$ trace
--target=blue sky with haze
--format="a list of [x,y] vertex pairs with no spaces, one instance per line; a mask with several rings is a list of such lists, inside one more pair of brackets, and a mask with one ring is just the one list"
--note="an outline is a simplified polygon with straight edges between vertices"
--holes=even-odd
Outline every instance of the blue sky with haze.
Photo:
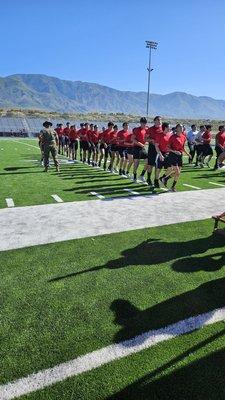
[[216,98],[225,99],[225,0],[219,0],[173,0],[169,1],[163,0],[81,0],[41,0],[37,1],[17,0],[1,3],[1,50],[0,77],[18,73],[39,73],[70,80],[78,80],[94,82],[118,89],[137,91],[146,90],[148,53],[145,47],[145,40],[153,40],[159,43],[158,48],[153,54],[153,67],[151,92],[164,94],[176,91],[183,91],[197,95],[206,95]]

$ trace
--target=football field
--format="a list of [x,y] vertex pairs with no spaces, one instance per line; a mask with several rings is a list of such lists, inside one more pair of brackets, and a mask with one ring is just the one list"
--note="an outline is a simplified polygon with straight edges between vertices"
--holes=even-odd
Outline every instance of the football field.
[[[1,263],[0,297],[1,306],[0,313],[0,399],[53,400],[101,400],[105,399],[180,400],[192,399],[209,400],[225,399],[225,352],[224,348],[225,326],[225,237],[217,234],[212,234],[213,222],[209,219],[178,223],[179,217],[175,223],[140,229],[128,230],[123,226],[120,232],[94,235],[77,239],[60,241],[20,248],[0,252]],[[14,204],[13,211],[18,207],[56,203],[52,195],[56,195],[64,202],[91,200],[88,224],[92,225],[92,205],[100,199],[90,192],[101,194],[105,199],[130,197],[132,193],[124,189],[136,190],[140,199],[150,195],[165,199],[173,194],[160,190],[151,192],[147,186],[133,183],[129,180],[79,163],[71,164],[62,157],[60,174],[56,173],[52,167],[48,174],[43,173],[39,161],[40,155],[36,140],[0,140],[1,168],[0,219],[7,208],[6,199],[12,199]],[[217,172],[207,168],[197,170],[185,164],[178,187],[178,191],[202,191],[207,204],[207,193],[216,188],[223,192],[225,185],[224,172]],[[220,208],[215,197],[215,212]],[[65,206],[57,204],[55,216],[57,221],[57,207]],[[2,226],[2,236],[7,229]],[[46,223],[45,230],[50,229]]]

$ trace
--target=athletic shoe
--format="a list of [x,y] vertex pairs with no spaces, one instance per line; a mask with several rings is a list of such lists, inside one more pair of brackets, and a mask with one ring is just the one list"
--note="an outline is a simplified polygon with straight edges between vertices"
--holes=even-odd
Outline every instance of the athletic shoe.
[[144,176],[140,176],[139,179],[140,181],[146,184],[147,182]]
[[116,168],[114,168],[114,171],[117,173],[120,171]]
[[173,187],[169,190],[172,192],[177,192],[176,188],[174,187]]
[[122,174],[122,178],[123,177],[127,179],[129,177],[125,174]]

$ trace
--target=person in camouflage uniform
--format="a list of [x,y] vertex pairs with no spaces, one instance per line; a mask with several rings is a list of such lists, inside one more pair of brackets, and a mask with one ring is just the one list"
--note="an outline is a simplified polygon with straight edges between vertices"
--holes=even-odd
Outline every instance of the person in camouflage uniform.
[[56,169],[56,171],[59,172],[59,163],[57,157],[58,136],[56,132],[52,127],[52,123],[46,120],[43,124],[44,130],[43,128],[40,132],[40,136],[43,150],[44,158],[44,172],[47,172],[49,167],[49,157],[51,153]]

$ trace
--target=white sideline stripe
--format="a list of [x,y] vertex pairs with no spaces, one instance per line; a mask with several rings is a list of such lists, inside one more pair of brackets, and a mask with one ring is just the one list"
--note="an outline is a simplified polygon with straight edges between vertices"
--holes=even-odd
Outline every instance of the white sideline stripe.
[[10,139],[12,140],[10,141],[16,142],[16,143],[24,145],[35,148],[40,150],[41,149],[37,146],[36,146],[26,143],[19,141]]
[[186,319],[157,330],[151,330],[135,337],[117,344],[113,344],[101,349],[92,352],[72,360],[27,376],[4,385],[0,386],[0,400],[9,400],[43,389],[56,383],[99,367],[115,360],[123,358],[151,347],[159,343],[193,331],[215,323],[225,320],[225,307],[218,309]]
[[7,198],[5,199],[6,201],[7,207],[14,207],[15,206],[14,202],[12,198]]
[[218,183],[214,182],[209,182],[210,184],[218,186],[225,187],[225,185],[223,184]]
[[139,195],[140,193],[127,188],[123,189],[123,190],[135,195]]
[[56,194],[51,195],[51,196],[57,203],[61,203],[64,201]]
[[105,196],[99,194],[95,192],[90,192],[90,194],[95,196],[100,199],[105,199]]
[[189,187],[197,190],[200,190],[201,188],[191,185],[187,184],[183,184],[183,186]]

